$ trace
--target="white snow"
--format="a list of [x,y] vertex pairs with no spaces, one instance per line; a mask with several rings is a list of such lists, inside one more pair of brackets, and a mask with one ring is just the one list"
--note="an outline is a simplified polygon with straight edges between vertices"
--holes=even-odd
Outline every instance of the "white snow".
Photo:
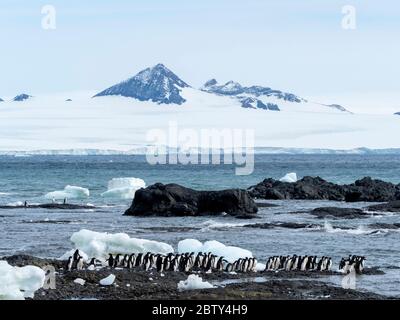
[[[364,147],[372,149],[399,148],[400,117],[389,114],[352,114],[339,111],[313,103],[283,103],[281,99],[276,100],[263,98],[263,102],[278,103],[282,111],[278,112],[241,108],[239,102],[224,96],[218,96],[190,88],[184,88],[181,95],[188,101],[182,105],[161,105],[151,102],[144,102],[118,96],[91,98],[95,93],[68,93],[50,96],[38,96],[22,103],[6,101],[1,103],[0,114],[0,152],[13,151],[37,151],[46,154],[60,152],[73,154],[110,153],[127,152],[141,150],[152,142],[146,140],[146,133],[153,128],[168,130],[169,121],[176,121],[179,127],[199,130],[203,128],[254,129],[256,147],[309,148],[342,149],[346,150]],[[74,101],[65,102],[67,97]]]
[[213,288],[215,287],[208,282],[202,280],[202,278],[197,275],[192,274],[188,276],[187,280],[180,281],[177,286],[179,291],[189,290],[202,289],[208,289]]
[[211,252],[218,256],[223,256],[227,261],[232,262],[240,258],[253,257],[252,252],[238,247],[231,246],[227,246],[215,240],[207,241],[203,243],[195,239],[185,239],[178,243],[178,253],[193,252]]
[[90,193],[88,189],[77,186],[73,186],[67,185],[63,190],[50,192],[45,195],[46,200],[47,199],[54,199],[58,200],[63,199],[81,199],[89,197]]
[[135,192],[141,188],[145,188],[146,186],[144,180],[137,178],[132,178],[126,177],[128,178],[114,178],[108,182],[108,190],[100,195],[106,197],[122,199],[128,199],[132,200],[134,198]]
[[86,280],[79,278],[78,278],[74,280],[74,283],[84,286],[86,282]]
[[15,267],[11,266],[5,261],[0,261],[0,300],[22,300],[28,297],[33,297],[35,291],[39,289],[43,286],[45,279],[45,271],[35,266]]
[[165,243],[143,239],[131,238],[126,233],[118,233],[114,234],[97,232],[83,229],[71,235],[71,240],[74,244],[76,248],[81,250],[86,253],[90,257],[95,257],[101,259],[107,258],[109,253],[116,254],[129,254],[137,252],[149,252],[167,254],[175,251],[170,245]]
[[284,182],[294,183],[297,182],[298,178],[297,180],[297,174],[295,173],[287,173],[284,177],[280,178],[279,181]]
[[100,285],[105,286],[109,286],[113,284],[115,280],[116,276],[112,274],[110,275],[109,276],[105,278],[100,280]]

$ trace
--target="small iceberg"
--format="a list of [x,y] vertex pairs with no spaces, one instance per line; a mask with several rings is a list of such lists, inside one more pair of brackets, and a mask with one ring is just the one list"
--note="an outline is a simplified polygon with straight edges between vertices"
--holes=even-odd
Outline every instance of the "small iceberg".
[[279,181],[284,182],[293,183],[297,182],[298,178],[297,180],[297,174],[295,173],[287,173],[284,177],[280,178]]
[[43,287],[45,279],[45,271],[38,267],[34,266],[14,267],[10,265],[5,261],[0,261],[0,300],[23,300],[26,298],[33,298],[34,292]]
[[178,243],[178,253],[193,252],[197,253],[200,252],[210,252],[218,256],[222,256],[228,261],[232,263],[233,262],[240,258],[253,257],[252,252],[238,247],[228,246],[225,245],[220,242],[214,240],[210,241],[206,241],[204,244],[196,239],[185,239]]
[[[111,234],[98,232],[83,229],[78,232],[72,234],[71,239],[76,248],[84,252],[86,256],[93,257],[100,259],[106,259],[109,253],[116,254],[128,254],[141,252],[142,253],[150,252],[163,254],[167,254],[175,250],[168,244],[161,242],[134,238],[130,238],[128,234],[122,233]],[[65,258],[69,253],[63,256]]]
[[114,178],[108,182],[108,190],[100,195],[104,197],[123,199],[127,199],[132,200],[134,197],[136,191],[142,188],[146,187],[145,181],[139,178],[131,178]]
[[88,198],[90,194],[89,190],[87,188],[83,188],[78,186],[74,186],[68,185],[63,190],[50,192],[45,195],[45,198],[48,199],[62,200],[63,199],[81,199]]
[[214,288],[214,286],[208,282],[202,280],[202,278],[197,275],[192,274],[188,276],[187,280],[180,281],[177,286],[179,291],[189,290],[204,289],[209,289]]

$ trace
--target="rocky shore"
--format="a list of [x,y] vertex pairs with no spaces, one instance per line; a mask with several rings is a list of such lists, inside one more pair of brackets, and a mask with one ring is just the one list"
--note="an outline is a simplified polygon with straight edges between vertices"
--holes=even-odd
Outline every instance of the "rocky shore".
[[[221,272],[199,274],[204,280],[210,282],[215,288],[183,291],[178,291],[177,282],[187,279],[189,273],[179,272],[166,272],[162,274],[152,271],[137,271],[122,269],[114,269],[104,268],[100,270],[92,271],[84,270],[64,271],[60,260],[44,259],[28,256],[19,255],[3,258],[10,264],[14,266],[35,265],[41,267],[48,265],[54,266],[56,270],[55,289],[41,289],[35,292],[34,300],[55,300],[88,299],[111,300],[143,300],[148,299],[152,300],[159,299],[171,300],[184,299],[213,299],[217,300],[232,299],[296,299],[300,300],[319,299],[342,299],[346,300],[353,299],[387,299],[388,297],[373,293],[342,288],[323,281],[327,277],[340,274],[333,272],[264,272],[237,274]],[[114,284],[107,286],[100,285],[100,280],[105,278],[111,274],[116,276]],[[379,274],[379,270],[372,269],[369,273],[366,269],[364,276],[371,274]],[[85,280],[83,285],[74,281],[77,279]]]

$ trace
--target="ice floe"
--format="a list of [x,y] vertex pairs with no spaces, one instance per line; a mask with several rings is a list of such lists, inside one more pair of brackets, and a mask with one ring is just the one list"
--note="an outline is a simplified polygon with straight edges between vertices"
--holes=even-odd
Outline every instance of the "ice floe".
[[231,263],[240,258],[253,257],[252,252],[238,247],[231,246],[227,246],[220,242],[214,240],[210,241],[207,241],[203,243],[195,239],[185,239],[178,243],[178,253],[193,252],[211,252],[218,256],[223,256],[227,261],[231,262]]
[[103,259],[107,257],[109,253],[116,254],[130,254],[136,252],[150,252],[163,254],[167,254],[175,250],[170,245],[165,243],[143,239],[132,238],[128,235],[124,233],[118,233],[114,234],[97,232],[89,230],[83,229],[71,235],[71,240],[74,244],[76,249],[82,250],[87,255],[90,257],[103,258]]
[[141,188],[145,188],[146,186],[145,181],[139,178],[126,178],[114,178],[108,182],[108,190],[100,195],[104,197],[123,199],[128,199],[132,200],[134,198],[135,192]]
[[34,292],[41,288],[43,286],[45,279],[45,271],[35,266],[14,267],[9,265],[6,261],[0,261],[0,300],[22,300],[26,298],[31,298],[34,296]]
[[297,174],[295,173],[287,173],[284,177],[280,178],[279,181],[284,182],[293,183],[297,182],[298,178],[297,179]]
[[53,199],[57,200],[64,199],[83,199],[89,197],[90,193],[88,189],[77,186],[75,186],[67,185],[64,189],[64,190],[55,191],[47,193],[45,196],[46,199]]
[[208,282],[202,280],[202,278],[197,275],[192,274],[188,276],[187,280],[183,280],[179,282],[177,286],[179,291],[189,290],[202,289],[207,289],[214,288],[214,286]]

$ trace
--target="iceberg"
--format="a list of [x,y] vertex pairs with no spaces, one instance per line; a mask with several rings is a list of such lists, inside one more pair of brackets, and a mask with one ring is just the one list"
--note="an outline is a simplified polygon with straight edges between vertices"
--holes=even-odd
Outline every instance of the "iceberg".
[[187,280],[180,281],[177,286],[179,291],[189,290],[202,289],[207,289],[214,288],[214,286],[208,282],[202,280],[202,278],[197,275],[192,274],[188,276]]
[[225,245],[220,242],[214,240],[210,241],[206,241],[204,244],[199,241],[195,239],[185,239],[178,243],[178,253],[193,252],[197,253],[200,252],[211,252],[218,256],[223,256],[227,261],[231,262],[231,263],[240,258],[253,257],[252,252],[238,247],[228,246]]
[[297,182],[298,178],[297,180],[297,174],[295,173],[287,173],[284,177],[280,178],[279,181],[284,182],[293,183]]
[[45,271],[35,266],[15,267],[11,266],[5,261],[0,261],[0,300],[23,300],[26,298],[33,298],[34,292],[43,287],[45,279]]
[[108,254],[128,254],[142,252],[140,253],[150,252],[163,254],[167,254],[175,250],[168,244],[161,242],[134,238],[130,238],[126,233],[119,233],[113,234],[97,232],[89,230],[83,229],[78,232],[72,234],[71,240],[74,244],[76,249],[82,250],[88,257],[95,257],[103,260],[108,257]]
[[47,199],[54,199],[58,200],[63,199],[83,199],[89,197],[90,193],[88,189],[76,186],[72,186],[68,185],[63,190],[50,192],[45,195],[46,200]]
[[108,182],[108,190],[100,195],[106,197],[122,199],[128,199],[132,200],[134,197],[136,191],[142,188],[146,187],[145,181],[139,178],[132,178],[129,177],[125,178],[114,178]]

